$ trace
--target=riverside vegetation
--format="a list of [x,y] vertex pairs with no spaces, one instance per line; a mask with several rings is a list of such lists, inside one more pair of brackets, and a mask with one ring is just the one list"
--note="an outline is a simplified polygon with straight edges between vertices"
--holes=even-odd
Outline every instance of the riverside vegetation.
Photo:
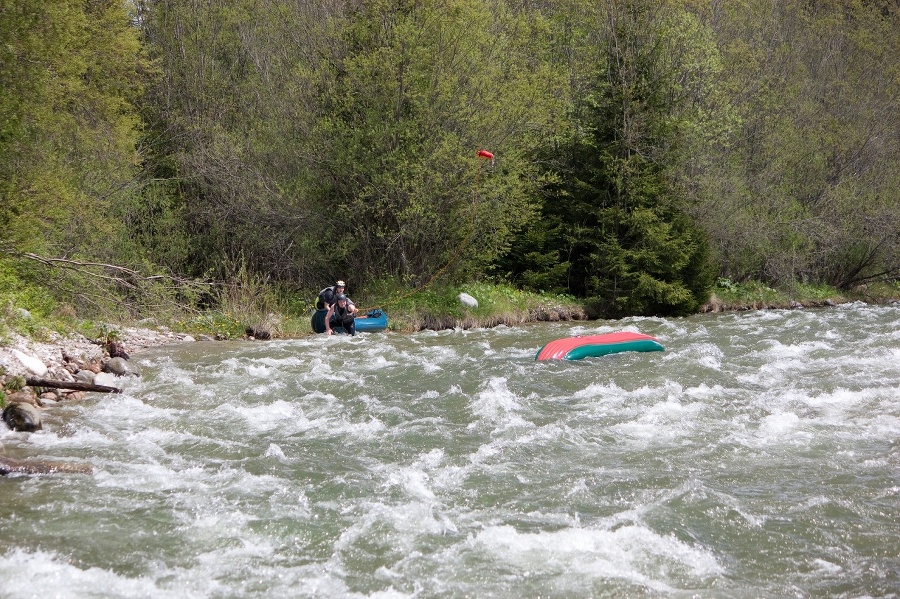
[[[131,322],[233,338],[262,330],[279,337],[306,334],[311,300],[319,288],[341,277],[360,306],[385,308],[394,330],[523,322],[527,320],[689,314],[705,310],[896,298],[900,256],[900,3],[892,0],[742,0],[728,3],[649,0],[522,2],[488,0],[343,2],[97,0],[0,0],[0,189],[0,335],[76,329],[94,340]],[[454,298],[463,290],[479,299],[479,308],[467,311]]]
[[[39,406],[82,399],[85,393],[73,390],[85,380],[94,391],[114,391],[118,386],[101,386],[94,373],[102,371],[115,375],[132,374],[127,362],[126,342],[129,350],[195,339],[227,339],[240,336],[265,339],[313,334],[308,321],[313,308],[304,308],[311,299],[294,296],[280,299],[273,296],[271,289],[251,280],[227,289],[227,297],[216,302],[228,311],[187,312],[183,309],[157,313],[165,322],[145,319],[138,323],[120,321],[116,324],[77,320],[66,305],[58,305],[38,288],[18,287],[0,292],[0,313],[3,317],[0,333],[0,401],[4,421],[15,430],[31,431],[42,427]],[[390,299],[378,306],[392,311],[391,329],[399,331],[517,325],[535,321],[579,320],[599,316],[570,296],[524,292],[505,285],[471,284],[462,287],[463,291],[479,300],[477,306],[466,305],[456,296],[457,288],[411,290],[380,288],[379,295]],[[738,284],[722,279],[700,310],[706,312],[768,308],[793,308],[828,305],[855,300],[900,302],[900,286],[886,284],[844,295],[831,288],[798,285],[789,291],[779,291],[758,283]],[[90,473],[90,466],[50,460],[21,460],[4,457],[0,445],[0,474]],[[50,373],[50,379],[25,378],[35,362]],[[5,349],[11,338],[18,338],[20,349]],[[6,365],[16,365],[16,372],[7,372]]]

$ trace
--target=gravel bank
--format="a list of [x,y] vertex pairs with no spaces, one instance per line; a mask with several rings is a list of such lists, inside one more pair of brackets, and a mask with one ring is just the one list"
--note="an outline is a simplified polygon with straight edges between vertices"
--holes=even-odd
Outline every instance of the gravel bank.
[[[67,336],[52,332],[45,340],[35,341],[14,333],[6,338],[0,346],[0,366],[5,370],[6,376],[36,376],[55,379],[67,379],[66,357],[84,362],[92,362],[101,361],[109,357],[103,343],[93,341],[82,335],[74,333]],[[190,335],[173,333],[169,331],[137,328],[116,329],[118,342],[129,354],[147,348],[195,340]],[[42,373],[41,363],[46,370]]]

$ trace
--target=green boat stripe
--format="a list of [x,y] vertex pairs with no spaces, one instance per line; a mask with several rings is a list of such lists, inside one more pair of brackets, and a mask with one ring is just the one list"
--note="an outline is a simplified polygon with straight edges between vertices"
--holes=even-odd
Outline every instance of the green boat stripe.
[[664,347],[658,342],[651,340],[634,340],[625,342],[583,345],[572,349],[565,355],[565,359],[570,360],[578,360],[587,357],[596,357],[615,353],[631,351],[643,352],[656,351],[664,351]]

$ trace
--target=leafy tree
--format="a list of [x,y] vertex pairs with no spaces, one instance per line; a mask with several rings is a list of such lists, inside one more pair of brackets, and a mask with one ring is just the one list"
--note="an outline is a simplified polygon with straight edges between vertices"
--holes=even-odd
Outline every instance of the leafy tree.
[[149,93],[145,113],[150,127],[146,142],[148,165],[163,185],[154,185],[147,199],[157,207],[143,212],[133,225],[143,231],[158,217],[164,230],[176,215],[191,242],[187,254],[157,256],[178,259],[178,266],[195,275],[226,274],[224,265],[244,259],[255,272],[312,286],[330,264],[326,251],[332,238],[327,205],[319,192],[315,164],[321,160],[323,142],[311,133],[320,112],[317,100],[327,94],[327,65],[339,58],[341,50],[332,45],[336,35],[331,29],[342,16],[341,2],[258,2],[250,0],[235,2],[143,2],[141,22],[146,41],[163,74]]
[[0,0],[0,105],[0,249],[14,255],[28,252],[101,261],[138,262],[139,253],[121,225],[121,214],[134,199],[140,119],[134,105],[143,92],[144,73],[147,63],[124,4],[115,0],[78,1],[74,0]]
[[[329,118],[323,119],[317,135],[333,141],[325,176],[341,234],[332,254],[356,272],[372,277],[383,274],[423,282],[446,269],[475,275],[508,245],[511,234],[533,213],[529,194],[536,172],[525,156],[550,118],[558,77],[540,61],[543,20],[525,11],[516,12],[504,3],[469,0],[410,2],[381,0],[366,3],[348,15],[344,44],[348,51],[338,68]],[[480,148],[488,148],[497,156],[495,164],[479,160],[475,153]]]
[[736,280],[758,278],[777,283],[807,280],[845,287],[900,274],[895,241],[900,233],[900,205],[895,192],[900,134],[900,107],[898,103],[900,41],[898,11],[886,4],[845,0],[812,3],[797,1],[776,3],[746,0],[718,5],[709,13],[699,12],[715,32],[725,65],[717,82],[730,104],[735,126],[717,131],[712,143],[697,143],[688,166],[694,177],[696,200],[692,212],[710,233],[722,274]]
[[[513,10],[503,2],[375,2],[362,4],[323,2],[273,2],[148,2],[143,21],[147,38],[165,73],[151,95],[148,113],[153,128],[154,168],[161,178],[176,182],[170,209],[181,214],[194,246],[185,263],[201,274],[229,257],[245,256],[253,269],[309,286],[353,272],[356,283],[385,274],[421,280],[443,271],[476,272],[508,244],[509,234],[529,216],[533,166],[522,158],[549,117],[556,77],[539,62],[542,22],[520,7]],[[477,148],[490,147],[499,156],[495,166],[475,158]],[[136,222],[145,230],[155,209]]]

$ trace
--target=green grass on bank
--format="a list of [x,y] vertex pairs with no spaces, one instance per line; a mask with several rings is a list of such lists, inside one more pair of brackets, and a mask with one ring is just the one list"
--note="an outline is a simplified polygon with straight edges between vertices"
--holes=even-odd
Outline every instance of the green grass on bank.
[[[390,329],[408,332],[425,329],[490,327],[502,324],[511,325],[540,320],[577,320],[586,318],[582,304],[571,296],[525,292],[504,284],[471,283],[455,286],[433,286],[422,290],[398,288],[389,281],[382,281],[370,288],[357,303],[363,310],[372,307],[380,308],[388,314]],[[468,294],[478,302],[477,307],[469,308],[458,299],[461,293]]]
[[880,303],[900,299],[900,281],[889,283],[878,283],[858,288],[852,291],[842,291],[828,285],[799,283],[776,289],[757,281],[742,282],[737,283],[721,277],[714,286],[709,303],[703,307],[704,311],[725,311],[774,308],[811,307],[857,301]]
[[[312,334],[310,320],[317,290],[300,293],[285,293],[244,271],[214,296],[209,309],[195,310],[171,301],[154,309],[105,311],[106,316],[85,318],[69,304],[56,301],[48,290],[18,275],[8,264],[0,259],[0,344],[5,344],[13,332],[41,341],[52,332],[66,333],[78,332],[92,339],[103,339],[124,327],[165,328],[177,332],[226,339],[243,338],[248,329],[269,331],[274,338],[293,338]],[[537,321],[580,320],[587,318],[584,303],[571,296],[524,292],[505,284],[471,283],[456,285],[432,285],[425,289],[402,287],[390,280],[380,280],[363,290],[348,289],[350,296],[362,310],[380,308],[388,314],[390,330],[404,332],[432,329],[490,327]],[[823,305],[851,301],[879,303],[900,298],[900,282],[880,283],[846,293],[823,285],[795,284],[789,288],[777,289],[758,282],[735,282],[719,279],[703,312]],[[458,300],[459,293],[471,294],[478,302],[477,308],[469,308]]]
[[72,325],[71,321],[46,289],[35,283],[29,282],[18,275],[8,262],[0,260],[0,343],[3,343],[12,331],[31,338],[39,339],[49,331],[58,330],[65,330]]

